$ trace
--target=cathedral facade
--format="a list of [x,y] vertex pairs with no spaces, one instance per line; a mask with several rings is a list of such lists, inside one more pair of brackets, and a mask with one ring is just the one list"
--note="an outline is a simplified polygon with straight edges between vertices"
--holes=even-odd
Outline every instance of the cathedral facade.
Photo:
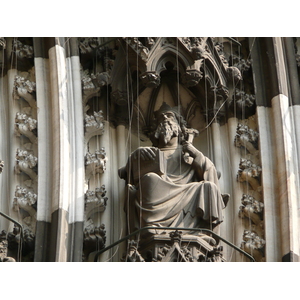
[[[294,262],[299,261],[300,157],[300,38],[261,37],[257,38],[164,37],[24,38],[0,38],[0,133],[0,229],[1,261],[58,262],[145,262],[184,261],[203,262]],[[171,162],[169,152],[172,147],[161,147],[155,120],[167,113],[179,123],[178,151],[184,156]],[[194,165],[199,160],[191,181],[176,181],[170,177],[170,164],[176,176],[188,177],[184,163]],[[142,189],[142,176],[151,172],[163,179],[164,183],[146,184]],[[152,155],[152,148],[159,158],[156,169],[148,169],[147,154]],[[165,156],[169,165],[164,165]]]

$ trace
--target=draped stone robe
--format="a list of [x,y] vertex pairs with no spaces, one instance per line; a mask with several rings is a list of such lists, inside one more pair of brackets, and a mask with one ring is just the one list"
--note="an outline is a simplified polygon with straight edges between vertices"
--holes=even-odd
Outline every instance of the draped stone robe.
[[[186,163],[183,157],[181,145],[176,150],[160,149],[164,154],[167,165],[166,174],[161,175],[151,172],[142,175],[138,181],[133,182],[133,176],[131,167],[134,163],[132,155],[125,166],[122,171],[119,171],[120,177],[126,180],[128,184],[128,191],[127,200],[125,204],[125,210],[127,213],[128,224],[130,232],[146,226],[161,227],[180,227],[195,228],[204,227],[212,229],[223,220],[222,211],[225,207],[221,193],[218,184],[218,178],[216,169],[213,163],[198,150],[191,164]],[[143,165],[142,159],[139,165]]]

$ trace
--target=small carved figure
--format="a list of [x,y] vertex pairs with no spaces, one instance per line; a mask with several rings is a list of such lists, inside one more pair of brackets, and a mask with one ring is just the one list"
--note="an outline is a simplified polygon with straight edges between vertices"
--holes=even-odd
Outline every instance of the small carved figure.
[[[156,127],[151,138],[153,147],[140,147],[130,155],[127,165],[119,170],[119,176],[126,180],[129,193],[125,207],[129,224],[130,232],[146,226],[153,227],[147,234],[160,233],[159,227],[181,227],[192,228],[183,234],[191,233],[193,228],[209,228],[218,232],[219,224],[223,221],[222,210],[226,207],[219,188],[217,171],[213,163],[189,142],[186,124],[176,107],[171,107],[164,102],[159,110],[155,112],[155,123]],[[186,159],[186,153],[191,157],[192,162]]]

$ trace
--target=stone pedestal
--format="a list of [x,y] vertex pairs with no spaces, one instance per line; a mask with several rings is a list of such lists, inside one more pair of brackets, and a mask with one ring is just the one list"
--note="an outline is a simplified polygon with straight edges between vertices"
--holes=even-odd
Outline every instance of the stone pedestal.
[[141,242],[139,247],[137,249],[137,243],[133,241],[129,241],[129,250],[127,255],[125,261],[154,262],[222,262],[226,260],[222,256],[222,247],[217,245],[215,240],[211,237],[203,234],[193,235],[192,234],[182,235],[182,232],[177,230],[169,233],[155,234],[148,238],[146,242]]

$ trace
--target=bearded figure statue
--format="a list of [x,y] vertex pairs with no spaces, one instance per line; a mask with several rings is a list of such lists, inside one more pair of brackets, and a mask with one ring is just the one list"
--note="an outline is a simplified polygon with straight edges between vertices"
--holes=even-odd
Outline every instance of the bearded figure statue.
[[213,163],[191,144],[188,137],[190,130],[186,127],[186,123],[176,108],[163,103],[159,110],[155,112],[155,128],[151,137],[153,147],[140,147],[131,154],[125,167],[119,169],[119,176],[127,182],[127,198],[125,202],[125,209],[130,233],[143,227],[151,227],[149,231],[141,233],[141,238],[154,234],[164,233],[159,227],[180,227],[191,228],[183,234],[198,234],[192,229],[197,228],[211,229],[218,234],[220,224],[223,220],[222,211],[225,207],[227,197],[221,194],[218,181],[218,173]]

